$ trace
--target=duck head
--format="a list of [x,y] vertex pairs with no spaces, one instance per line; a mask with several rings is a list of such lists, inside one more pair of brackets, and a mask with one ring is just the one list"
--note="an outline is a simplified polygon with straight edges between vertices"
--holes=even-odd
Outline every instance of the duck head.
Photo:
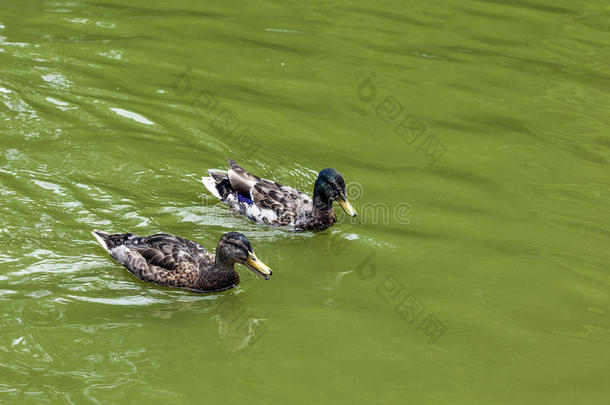
[[346,195],[346,189],[345,182],[341,174],[333,168],[326,168],[320,172],[314,186],[314,205],[315,209],[325,209],[330,210],[332,207],[332,202],[337,201],[347,214],[353,217],[357,216],[356,211],[348,201]]
[[266,280],[268,280],[273,271],[257,257],[251,247],[250,243],[244,234],[236,232],[224,233],[219,242],[216,251],[216,262],[219,267],[233,266],[235,262],[239,263],[245,266],[257,275]]

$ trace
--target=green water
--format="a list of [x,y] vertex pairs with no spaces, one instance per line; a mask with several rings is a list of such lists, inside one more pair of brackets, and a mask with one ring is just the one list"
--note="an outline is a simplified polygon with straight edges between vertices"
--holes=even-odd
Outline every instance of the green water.
[[[610,8],[606,1],[395,1],[263,2],[103,1],[0,1],[0,403],[286,403],[539,404],[606,403],[610,395],[608,366],[610,359],[610,177]],[[89,234],[91,229],[144,234],[166,231],[189,238],[213,249],[223,231],[245,232],[259,256],[275,270],[267,282],[240,268],[242,284],[227,293],[200,295],[143,284],[110,259]],[[319,169],[333,166],[345,176],[358,219],[348,219],[338,207],[339,224],[324,233],[299,233],[254,225],[231,214],[206,191],[199,180],[208,168],[225,168],[229,156],[252,172],[310,192]]]

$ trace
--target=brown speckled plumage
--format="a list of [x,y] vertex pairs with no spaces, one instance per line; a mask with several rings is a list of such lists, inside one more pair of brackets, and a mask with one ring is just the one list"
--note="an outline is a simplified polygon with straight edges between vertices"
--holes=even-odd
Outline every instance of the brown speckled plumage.
[[99,242],[117,262],[121,264],[140,280],[166,286],[201,292],[212,292],[226,290],[234,287],[241,281],[233,266],[237,262],[242,263],[247,258],[248,252],[252,252],[249,242],[243,235],[233,232],[223,235],[217,246],[217,255],[210,253],[202,246],[189,240],[169,234],[157,234],[146,237],[142,237],[132,234],[110,234],[102,231],[94,230],[93,234]]
[[323,169],[315,183],[313,199],[299,191],[271,180],[263,179],[248,172],[232,160],[228,159],[230,167],[227,173],[209,170],[210,177],[202,179],[204,184],[211,192],[235,211],[242,214],[254,222],[270,225],[289,226],[299,230],[323,230],[335,224],[336,216],[331,203],[340,199],[345,199],[345,183],[341,175],[335,169]]

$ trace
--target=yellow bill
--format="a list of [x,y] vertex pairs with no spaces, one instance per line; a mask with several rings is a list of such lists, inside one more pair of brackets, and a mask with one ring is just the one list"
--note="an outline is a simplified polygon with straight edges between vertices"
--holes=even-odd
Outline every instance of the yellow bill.
[[272,270],[257,257],[254,252],[249,252],[248,257],[245,263],[246,266],[256,274],[264,279],[268,280],[270,275],[272,274]]
[[353,217],[357,217],[357,213],[356,211],[346,198],[341,197],[337,201],[347,214]]

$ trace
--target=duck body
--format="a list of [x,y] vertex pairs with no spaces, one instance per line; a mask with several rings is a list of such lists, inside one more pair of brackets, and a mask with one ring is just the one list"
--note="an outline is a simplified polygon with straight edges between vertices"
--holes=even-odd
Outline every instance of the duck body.
[[[234,267],[234,263],[239,262],[245,264],[252,257],[256,258],[245,236],[234,232],[223,235],[217,247],[217,255],[212,254],[199,244],[184,238],[164,233],[143,237],[128,233],[111,234],[95,229],[92,234],[113,259],[126,268],[140,280],[160,285],[200,292],[215,292],[230,289],[239,284],[240,278]],[[259,261],[262,271],[250,268],[260,276],[267,279],[272,271]]]
[[355,212],[345,197],[345,183],[340,174],[333,169],[325,169],[321,172],[315,185],[313,199],[297,189],[282,185],[272,180],[263,179],[249,173],[235,162],[229,158],[230,169],[226,173],[217,171],[209,170],[210,176],[202,179],[203,183],[212,194],[231,207],[232,210],[245,216],[252,221],[260,224],[286,226],[299,230],[325,230],[336,223],[337,218],[332,206],[333,199],[345,203],[353,212],[349,214],[355,216]]

